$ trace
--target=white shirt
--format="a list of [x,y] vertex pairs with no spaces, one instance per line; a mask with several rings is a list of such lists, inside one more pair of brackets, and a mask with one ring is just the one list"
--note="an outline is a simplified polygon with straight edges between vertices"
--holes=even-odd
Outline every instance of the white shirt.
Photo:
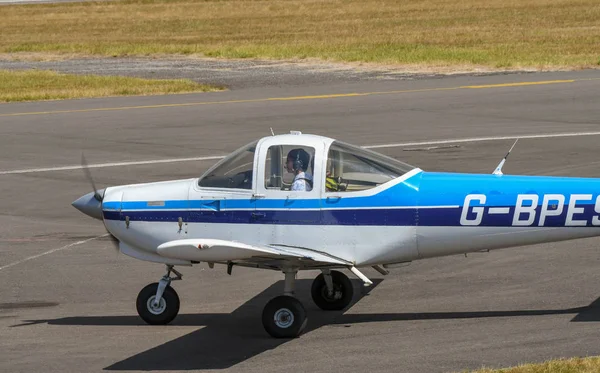
[[311,191],[312,187],[306,179],[310,180],[312,182],[313,178],[311,174],[310,173],[300,172],[295,177],[292,185],[291,188],[292,191]]

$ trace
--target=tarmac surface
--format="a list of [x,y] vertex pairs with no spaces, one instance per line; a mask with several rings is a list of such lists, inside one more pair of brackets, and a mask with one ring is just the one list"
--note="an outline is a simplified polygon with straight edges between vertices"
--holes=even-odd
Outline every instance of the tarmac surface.
[[[183,268],[184,280],[173,284],[182,301],[180,314],[170,326],[147,327],[137,316],[134,301],[140,289],[164,275],[163,266],[139,261],[117,253],[104,235],[102,224],[77,212],[69,203],[92,189],[77,165],[84,150],[98,187],[198,176],[216,160],[181,160],[224,155],[258,137],[295,130],[326,135],[359,145],[388,145],[377,150],[427,170],[491,173],[514,141],[509,137],[538,135],[520,140],[504,168],[504,173],[600,177],[600,71],[569,72],[389,81],[341,82],[329,85],[272,87],[189,95],[57,101],[0,105],[0,282],[0,372],[184,371],[209,369],[250,372],[310,371],[315,372],[345,371],[448,372],[487,367],[500,367],[561,357],[600,355],[600,316],[600,258],[597,238],[418,261],[384,276],[368,268],[364,272],[377,282],[369,289],[355,281],[355,304],[345,312],[322,312],[310,301],[309,287],[315,272],[300,273],[297,294],[309,312],[309,331],[295,340],[273,340],[264,332],[260,319],[263,305],[282,291],[282,273],[238,268],[228,277],[223,266]],[[466,138],[480,138],[469,142],[447,141]]]

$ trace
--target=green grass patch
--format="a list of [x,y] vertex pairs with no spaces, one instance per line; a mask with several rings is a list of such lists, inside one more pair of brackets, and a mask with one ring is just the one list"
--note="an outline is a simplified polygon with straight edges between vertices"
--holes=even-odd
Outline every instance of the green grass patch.
[[29,101],[114,96],[137,95],[147,95],[213,91],[219,88],[200,84],[187,80],[171,80],[145,79],[115,76],[80,75],[62,74],[51,71],[27,70],[14,71],[8,70],[0,70],[0,102]]
[[515,367],[500,369],[484,369],[475,371],[471,373],[595,373],[600,372],[600,357],[588,357],[586,358],[577,358],[553,360],[538,364],[528,364]]
[[358,61],[388,64],[414,64],[427,66],[480,65],[496,68],[597,67],[600,60],[600,4],[597,0],[404,0],[146,0],[127,0],[123,1],[21,5],[0,6],[0,53],[29,52],[45,52],[113,56],[171,54],[195,55],[226,58],[271,58],[275,59],[316,58],[334,61]]

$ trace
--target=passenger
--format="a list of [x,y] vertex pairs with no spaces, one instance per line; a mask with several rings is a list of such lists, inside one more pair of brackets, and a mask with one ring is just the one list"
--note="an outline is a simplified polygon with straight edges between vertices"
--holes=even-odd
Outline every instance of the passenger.
[[327,163],[325,185],[325,187],[327,192],[336,192],[340,190],[339,185],[339,181],[333,175],[332,160],[328,158]]
[[298,148],[290,151],[287,156],[286,167],[287,171],[295,175],[291,188],[292,191],[311,191],[313,184],[313,178],[311,174],[306,172],[310,161],[310,155],[304,149]]
[[329,176],[329,171],[326,177],[326,191],[331,192],[335,192],[340,191],[340,189],[338,180],[336,180],[336,178]]

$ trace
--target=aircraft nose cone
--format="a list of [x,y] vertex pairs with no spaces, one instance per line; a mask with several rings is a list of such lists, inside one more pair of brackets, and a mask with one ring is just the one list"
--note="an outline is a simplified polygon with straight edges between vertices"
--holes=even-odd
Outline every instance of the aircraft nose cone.
[[[91,217],[99,220],[103,220],[102,206],[101,202],[94,197],[96,193],[92,192],[81,197],[72,203],[75,208],[87,215]],[[104,190],[97,191],[102,195],[103,195]]]

